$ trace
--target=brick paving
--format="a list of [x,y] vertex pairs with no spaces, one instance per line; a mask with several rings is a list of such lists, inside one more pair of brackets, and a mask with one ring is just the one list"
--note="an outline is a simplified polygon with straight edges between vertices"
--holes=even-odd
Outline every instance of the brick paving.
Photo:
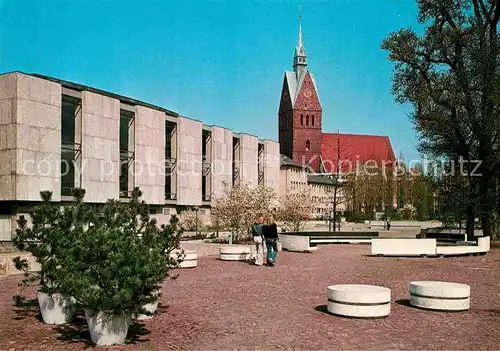
[[[310,254],[279,252],[276,267],[256,267],[238,262],[222,262],[212,257],[199,257],[197,269],[178,270],[178,280],[165,282],[158,314],[151,320],[133,325],[129,331],[128,344],[113,349],[180,350],[289,350],[364,349],[381,350],[408,349],[417,350],[500,349],[500,249],[493,249],[487,256],[434,259],[405,259],[369,257],[369,245],[334,245],[320,247],[318,251]],[[0,349],[82,349],[89,346],[89,337],[84,320],[80,315],[73,324],[66,326],[48,326],[39,321],[36,307],[26,310],[13,307],[11,298],[20,276],[0,277]],[[367,320],[340,318],[326,313],[326,289],[329,284],[356,283],[382,285],[392,289],[391,315],[383,319]],[[465,283],[471,285],[471,310],[464,312],[447,313],[418,310],[407,305],[408,285],[411,280],[439,280]]]

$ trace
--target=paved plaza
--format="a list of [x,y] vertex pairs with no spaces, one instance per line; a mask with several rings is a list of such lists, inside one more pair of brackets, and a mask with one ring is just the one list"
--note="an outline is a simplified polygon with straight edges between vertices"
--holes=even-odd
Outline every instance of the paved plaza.
[[[158,313],[153,319],[133,325],[129,331],[128,344],[114,347],[118,349],[175,350],[261,350],[294,349],[298,350],[371,349],[379,350],[398,349],[426,350],[433,349],[500,349],[500,249],[492,249],[487,256],[434,259],[406,259],[369,257],[370,245],[332,245],[320,247],[318,251],[310,254],[280,252],[275,267],[256,267],[240,262],[222,262],[213,257],[199,257],[197,269],[177,270],[178,279],[165,283]],[[81,349],[90,346],[89,336],[84,319],[81,314],[73,324],[66,326],[49,326],[39,321],[36,307],[25,310],[12,307],[12,297],[21,276],[0,277],[0,349]],[[326,289],[329,284],[357,283],[380,285],[390,288],[392,292],[391,314],[387,318],[366,320],[342,318],[326,314]],[[408,306],[408,285],[411,280],[439,280],[463,283],[471,285],[471,308],[468,312],[445,313],[420,310]],[[27,294],[34,298],[34,289]]]

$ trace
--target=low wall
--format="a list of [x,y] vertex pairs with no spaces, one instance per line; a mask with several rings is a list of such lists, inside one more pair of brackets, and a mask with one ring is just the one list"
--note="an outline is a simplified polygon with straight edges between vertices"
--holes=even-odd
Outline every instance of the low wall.
[[373,239],[371,246],[371,255],[408,257],[421,256],[454,256],[459,255],[482,254],[489,252],[490,248],[490,237],[482,237],[478,239],[477,244],[472,244],[469,242],[462,242],[462,245],[444,246],[437,246],[436,239]]
[[[397,229],[417,227],[423,229],[432,228],[436,228],[442,226],[442,223],[438,221],[391,221],[391,228],[399,228]],[[386,223],[385,221],[371,221],[370,223],[370,227],[373,228],[377,228],[384,227]]]
[[432,255],[436,254],[436,239],[399,239],[385,238],[383,239],[373,239],[371,245],[371,250],[373,255],[396,256],[411,256]]
[[310,252],[316,249],[316,247],[310,247],[310,237],[305,235],[298,235],[278,233],[279,241],[280,241],[282,245],[283,250],[291,251],[296,252]]

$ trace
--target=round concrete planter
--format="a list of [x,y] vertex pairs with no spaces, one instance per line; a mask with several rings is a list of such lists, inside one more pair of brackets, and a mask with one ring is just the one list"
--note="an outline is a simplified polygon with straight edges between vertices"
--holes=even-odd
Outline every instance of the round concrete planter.
[[128,332],[131,316],[127,314],[119,315],[110,315],[103,312],[99,312],[93,315],[89,309],[85,309],[85,314],[92,342],[98,345],[109,345],[122,344],[124,343]]
[[410,283],[410,304],[413,306],[425,309],[441,311],[462,311],[470,309],[470,285],[449,282],[429,281],[416,281]]
[[131,318],[134,318],[138,320],[148,320],[153,318],[153,316],[157,309],[159,303],[159,299],[160,293],[159,291],[153,293],[157,299],[153,302],[142,305],[142,309],[143,309],[151,314],[150,315],[144,314],[135,315]]
[[390,307],[391,293],[390,289],[384,287],[367,285],[347,284],[345,285],[332,285],[327,288],[327,309],[330,313],[342,316],[360,318],[376,318],[385,317],[390,314]]
[[[195,251],[184,251],[184,257],[182,261],[177,268],[192,268],[197,267],[197,252]],[[170,253],[170,257],[177,259],[182,253],[182,250],[176,250]]]
[[150,315],[144,314],[140,314],[136,316],[136,319],[139,320],[148,320],[153,318],[153,314],[156,312],[158,305],[158,299],[157,301],[149,303],[143,305],[142,308],[148,312],[152,314]]
[[227,261],[244,261],[249,260],[251,253],[251,246],[234,246],[228,246],[219,248],[219,259]]
[[38,291],[37,296],[38,301],[40,310],[44,323],[49,324],[63,324],[71,322],[73,320],[75,311],[75,306],[74,299],[70,297],[63,295],[59,293],[55,293],[50,295],[46,293]]

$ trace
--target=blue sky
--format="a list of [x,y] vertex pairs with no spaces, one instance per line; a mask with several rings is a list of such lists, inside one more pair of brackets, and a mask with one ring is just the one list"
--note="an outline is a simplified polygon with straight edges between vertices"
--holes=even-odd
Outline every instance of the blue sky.
[[266,138],[277,140],[277,114],[284,71],[291,70],[293,52],[297,39],[299,3],[302,7],[304,44],[308,55],[309,69],[315,74],[323,109],[323,131],[334,132],[389,135],[396,155],[402,150],[407,160],[418,157],[416,147],[417,139],[408,116],[411,107],[396,104],[391,93],[392,64],[387,60],[387,53],[380,49],[381,41],[391,32],[407,26],[416,26],[416,5],[414,0],[381,0],[285,1],[96,1],[42,1],[0,0],[0,72],[19,71],[44,74],[111,91],[165,107],[188,117]]

